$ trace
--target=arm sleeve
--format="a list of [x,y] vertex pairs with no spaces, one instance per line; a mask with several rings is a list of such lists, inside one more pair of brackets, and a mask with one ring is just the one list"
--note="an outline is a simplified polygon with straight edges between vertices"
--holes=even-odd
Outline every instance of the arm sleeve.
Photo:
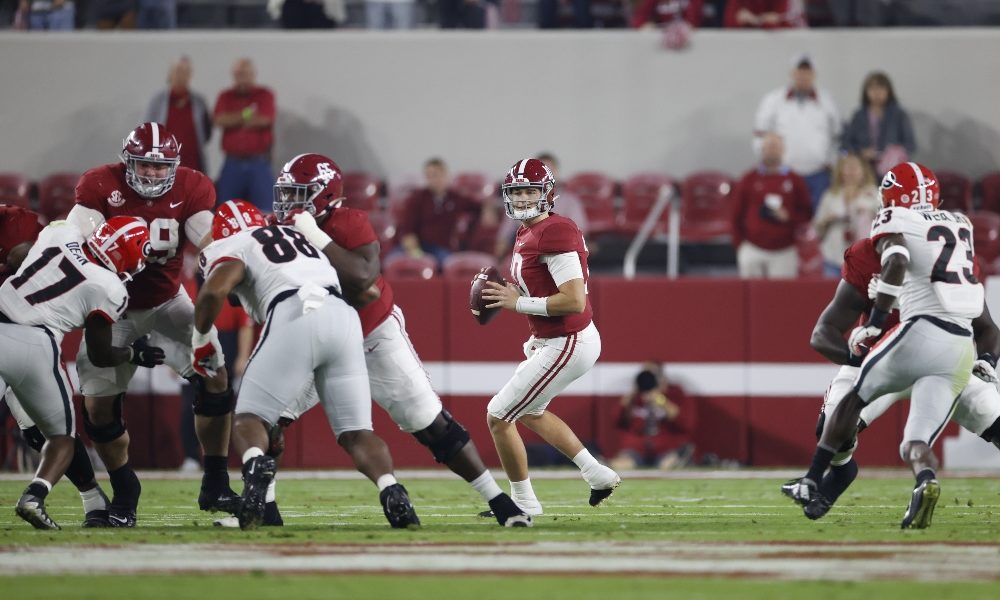
[[188,240],[197,247],[199,247],[203,239],[210,233],[213,219],[213,215],[210,211],[204,210],[196,213],[185,220],[185,233]]
[[353,250],[361,246],[377,241],[377,236],[366,214],[362,211],[342,207],[335,210],[323,228],[333,239],[339,245],[347,250]]
[[582,236],[576,226],[569,222],[565,221],[548,227],[541,234],[538,244],[541,253],[547,255],[581,251],[583,248]]
[[107,282],[94,281],[92,294],[94,299],[88,314],[99,313],[106,317],[112,323],[117,322],[123,317],[128,301],[128,295],[124,284],[117,280],[117,276],[112,276],[116,279],[108,278]]
[[577,252],[568,252],[564,253],[551,255],[543,255],[540,260],[546,264],[549,271],[557,287],[558,287],[569,281],[576,279],[583,279],[583,271],[579,256]]
[[76,226],[81,232],[85,238],[89,237],[94,230],[102,223],[106,220],[104,214],[99,211],[87,207],[81,204],[77,204],[71,210],[65,220]]
[[873,273],[867,272],[867,273],[858,268],[860,262],[856,245],[853,245],[844,252],[844,261],[841,268],[841,278],[857,290],[860,295],[864,298],[868,298],[868,284]]
[[199,265],[203,278],[208,278],[214,268],[218,265],[229,261],[236,260],[245,263],[243,249],[245,245],[234,244],[230,243],[231,240],[240,238],[237,236],[224,239],[210,244],[203,249],[199,256]]

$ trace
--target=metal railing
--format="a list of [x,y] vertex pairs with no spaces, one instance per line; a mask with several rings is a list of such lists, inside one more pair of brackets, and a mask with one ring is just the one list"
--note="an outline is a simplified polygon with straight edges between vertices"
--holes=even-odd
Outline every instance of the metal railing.
[[669,215],[667,239],[667,278],[674,279],[678,278],[679,262],[679,241],[680,207],[679,202],[672,185],[663,185],[660,189],[656,200],[629,246],[624,257],[623,274],[626,279],[634,279],[636,272],[636,263],[640,253],[648,241],[661,215],[669,204]]

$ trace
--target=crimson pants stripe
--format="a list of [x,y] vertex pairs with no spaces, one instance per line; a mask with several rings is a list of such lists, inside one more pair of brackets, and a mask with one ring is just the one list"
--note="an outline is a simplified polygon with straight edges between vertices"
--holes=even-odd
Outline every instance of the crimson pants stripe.
[[534,401],[566,366],[573,356],[573,352],[576,344],[576,334],[572,334],[567,340],[566,344],[555,362],[543,376],[532,388],[520,402],[510,411],[506,415],[503,420],[507,421],[511,421],[515,419],[518,412],[522,411]]

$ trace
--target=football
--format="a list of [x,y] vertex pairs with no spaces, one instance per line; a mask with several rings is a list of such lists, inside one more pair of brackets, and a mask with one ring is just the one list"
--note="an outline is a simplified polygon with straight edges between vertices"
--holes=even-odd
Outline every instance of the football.
[[491,281],[499,284],[504,285],[506,282],[495,267],[484,267],[472,280],[470,291],[470,309],[473,316],[481,325],[485,325],[490,321],[500,312],[501,308],[485,308],[486,303],[482,297],[482,292],[487,288],[486,282]]

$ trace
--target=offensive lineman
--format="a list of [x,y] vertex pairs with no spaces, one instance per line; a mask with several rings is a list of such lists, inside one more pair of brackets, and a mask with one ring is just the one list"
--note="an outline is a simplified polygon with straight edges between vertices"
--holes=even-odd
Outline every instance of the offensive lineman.
[[[901,528],[925,528],[929,526],[941,489],[936,477],[937,460],[930,447],[946,423],[958,397],[969,381],[976,355],[970,322],[983,312],[984,290],[974,274],[973,228],[966,216],[937,209],[940,203],[940,186],[932,170],[910,161],[893,167],[883,178],[880,192],[882,207],[873,224],[871,238],[882,265],[874,307],[865,325],[855,328],[848,343],[852,353],[864,357],[853,387],[829,417],[808,471],[791,493],[808,514],[821,512],[820,506],[829,503],[817,486],[833,457],[853,437],[861,410],[875,398],[912,387],[910,408],[899,453],[916,475],[916,483]],[[892,305],[899,299],[901,323],[882,336]]]
[[[190,364],[193,304],[179,282],[183,259],[180,250],[188,239],[199,248],[208,243],[216,192],[210,179],[200,172],[179,165],[180,147],[175,138],[159,123],[142,123],[124,139],[120,162],[103,165],[84,173],[76,188],[76,203],[67,218],[86,234],[109,217],[123,215],[140,217],[148,223],[152,250],[147,269],[128,285],[130,296],[126,318],[114,326],[115,342],[126,345],[147,334],[166,352],[166,364],[196,385],[195,426],[204,453],[204,472],[198,502],[202,510],[236,512],[240,498],[230,489],[227,464],[233,395],[224,367],[217,370],[212,378],[197,377]],[[136,367],[127,364],[101,369],[89,361],[85,342],[80,348],[77,365],[84,402],[84,425],[109,473],[114,494],[109,509],[109,525],[117,527],[134,527],[141,486],[128,460],[129,437],[123,418],[123,398]],[[213,343],[218,344],[216,331],[212,329]]]
[[596,460],[564,421],[546,409],[550,401],[570,384],[592,368],[601,351],[600,335],[593,321],[587,286],[589,276],[586,245],[581,232],[572,220],[552,212],[556,198],[554,177],[548,167],[538,159],[523,159],[514,164],[505,177],[502,187],[505,210],[508,217],[522,222],[516,237],[510,275],[515,282],[503,286],[489,281],[482,294],[484,301],[493,301],[487,308],[500,307],[527,315],[532,335],[524,345],[526,360],[519,365],[512,378],[488,403],[487,420],[504,469],[510,481],[513,500],[530,515],[540,515],[544,512],[531,486],[525,447],[515,425],[520,421],[573,461],[590,487],[589,505],[597,506],[612,494],[621,481],[617,473]]
[[205,279],[195,305],[194,368],[202,373],[217,352],[208,333],[229,293],[236,295],[251,317],[265,328],[245,370],[236,409],[233,437],[235,447],[242,457],[244,481],[243,504],[238,516],[241,529],[252,529],[263,522],[267,493],[276,470],[275,458],[264,454],[270,444],[269,432],[284,410],[314,385],[338,442],[350,454],[358,470],[376,484],[386,518],[393,528],[415,527],[420,524],[404,487],[395,480],[389,448],[372,430],[370,394],[358,313],[343,300],[338,274],[323,255],[296,228],[277,224],[264,227],[264,218],[254,206],[244,201],[227,201],[217,210],[213,227],[214,242],[204,249],[200,259]]
[[[65,332],[82,327],[89,344],[89,358],[94,364],[110,367],[131,362],[136,354],[133,348],[113,346],[112,325],[122,318],[129,297],[120,276],[127,279],[141,271],[149,251],[149,231],[140,219],[117,217],[104,222],[86,239],[75,226],[58,220],[43,230],[15,274],[0,286],[0,346],[18,351],[0,353],[0,388],[10,386],[19,398],[21,407],[46,440],[41,450],[42,458],[35,477],[17,503],[16,514],[38,529],[61,529],[45,511],[44,500],[74,459],[77,445],[71,383],[62,363],[60,344]],[[162,352],[141,366],[153,366],[162,362]]]

